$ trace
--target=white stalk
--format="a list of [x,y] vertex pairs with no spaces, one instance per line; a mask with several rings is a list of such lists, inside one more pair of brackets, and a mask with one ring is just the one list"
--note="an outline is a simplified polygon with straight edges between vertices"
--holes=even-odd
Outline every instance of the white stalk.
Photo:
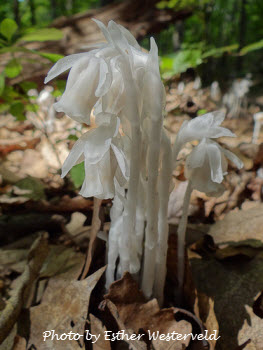
[[132,242],[132,236],[135,235],[136,209],[137,196],[138,190],[140,170],[141,137],[140,122],[140,118],[138,104],[138,99],[139,97],[134,82],[130,66],[128,60],[123,60],[123,70],[125,73],[124,80],[124,84],[126,88],[126,113],[131,125],[131,141],[130,164],[130,174],[128,186],[127,199],[124,210],[123,221],[123,230],[120,255],[121,259],[121,269],[123,274],[126,270],[132,273],[137,273],[140,268],[140,264],[137,255],[136,248]]
[[136,241],[137,253],[140,259],[143,253],[143,241],[144,237],[145,221],[145,205],[144,190],[142,182],[142,180],[140,180],[139,187],[137,203],[136,212],[136,222],[135,231],[136,235],[135,237]]
[[188,211],[190,202],[191,194],[193,189],[192,188],[191,182],[189,179],[189,181],[184,198],[182,216],[179,223],[177,234],[177,247],[178,257],[177,255],[178,262],[177,260],[178,266],[177,270],[178,272],[178,279],[179,291],[180,297],[182,294],[183,284],[184,280],[185,256],[185,239],[186,231],[188,216]]
[[167,258],[168,242],[169,228],[167,218],[168,205],[170,189],[171,182],[172,176],[172,154],[170,141],[163,131],[162,138],[162,165],[160,177],[159,190],[159,194],[160,202],[158,218],[158,243],[157,252],[156,267],[154,287],[154,294],[158,301],[161,308],[163,302],[165,281],[166,279],[166,266]]
[[106,288],[108,289],[110,285],[114,280],[114,274],[116,266],[116,262],[118,258],[119,254],[118,240],[122,230],[122,222],[123,204],[117,194],[113,201],[113,205],[110,212],[111,220],[111,225],[109,233],[108,246],[108,256],[106,275]]
[[148,159],[147,163],[148,167],[147,199],[147,218],[144,261],[142,283],[142,289],[146,297],[150,298],[152,294],[155,272],[156,251],[158,236],[158,192],[157,188],[158,178],[159,159],[161,139],[162,123],[162,115],[161,112],[159,117],[152,118],[151,125]]

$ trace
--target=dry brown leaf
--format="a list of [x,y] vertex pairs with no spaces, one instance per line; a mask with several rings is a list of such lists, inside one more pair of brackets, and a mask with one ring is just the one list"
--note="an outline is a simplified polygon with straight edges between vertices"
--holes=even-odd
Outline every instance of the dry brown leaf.
[[233,211],[229,213],[225,216],[223,220],[219,221],[210,227],[209,233],[213,238],[216,244],[224,243],[229,242],[236,242],[248,240],[257,240],[263,242],[263,204],[259,204],[255,207],[247,210],[243,210]]
[[[195,314],[203,321],[205,327],[208,332],[208,337],[207,335],[209,346],[210,344],[210,350],[214,350],[216,345],[216,341],[213,336],[212,338],[214,339],[209,339],[210,336],[214,334],[217,339],[219,332],[219,326],[214,310],[214,301],[203,294],[198,294],[198,295],[195,302],[194,309]],[[216,335],[215,333],[216,330]]]
[[22,337],[21,337],[18,335],[17,334],[14,340],[14,341],[13,349],[11,350],[26,350],[26,339]]
[[94,315],[90,314],[89,316],[90,320],[91,330],[91,334],[98,335],[96,336],[100,335],[98,339],[98,341],[93,344],[93,350],[111,350],[110,341],[106,339],[105,340],[105,336],[104,332],[106,331],[106,327],[102,325],[102,322],[97,318]]
[[[110,287],[109,292],[105,297],[106,303],[117,322],[121,330],[125,329],[130,334],[144,333],[148,337],[149,333],[158,332],[164,334],[170,333],[174,331],[180,334],[187,334],[191,333],[192,327],[190,323],[183,320],[178,322],[175,319],[175,314],[180,310],[175,308],[164,309],[160,310],[157,300],[155,299],[146,302],[144,297],[141,291],[139,291],[137,283],[134,281],[129,273],[125,273],[122,279],[113,283]],[[156,350],[177,350],[182,349],[183,343],[186,347],[189,343],[190,339],[189,337],[185,340],[171,341],[166,341],[158,339],[152,341],[153,345]],[[130,341],[129,345],[133,344],[135,349],[139,349],[133,341]],[[137,341],[143,350],[141,341]]]
[[65,226],[68,232],[71,236],[75,236],[81,233],[86,229],[87,230],[88,228],[86,227],[85,229],[84,224],[87,219],[87,217],[83,214],[80,212],[75,212],[71,215],[71,219],[69,223]]
[[15,151],[16,150],[23,150],[31,148],[31,149],[36,147],[36,145],[40,142],[40,138],[26,137],[22,136],[24,137],[18,137],[15,139],[11,139],[1,140],[0,147],[0,155],[4,156],[11,152]]
[[[71,331],[75,333],[84,334],[85,323],[88,311],[90,295],[93,289],[101,277],[105,270],[105,266],[90,276],[86,279],[81,281],[74,280],[70,281],[59,278],[53,278],[50,280],[40,305],[30,308],[30,314],[31,332],[28,346],[34,345],[38,349],[53,350],[72,349],[81,349],[77,341],[67,339],[63,341],[47,339],[43,341],[43,331],[55,330],[57,334],[69,333]],[[83,336],[79,341],[83,344]]]
[[262,350],[263,348],[263,331],[262,333],[263,326],[263,319],[260,318],[254,314],[252,309],[249,305],[245,305],[246,310],[248,314],[250,317],[250,322],[244,319],[244,323],[238,334],[238,344],[241,345],[243,344],[251,338],[251,342],[246,345],[245,350]]

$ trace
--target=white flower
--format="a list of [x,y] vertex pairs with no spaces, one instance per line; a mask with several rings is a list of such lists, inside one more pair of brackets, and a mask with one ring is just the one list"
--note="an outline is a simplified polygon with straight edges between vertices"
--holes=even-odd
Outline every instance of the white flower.
[[224,136],[236,137],[229,129],[220,126],[225,117],[223,112],[218,111],[216,112],[211,112],[201,116],[195,118],[189,121],[184,121],[177,135],[176,140],[174,146],[174,156],[177,157],[178,152],[185,143],[190,142],[194,140],[200,140],[204,138],[216,138]]
[[220,196],[224,191],[224,186],[221,184],[225,175],[227,174],[227,162],[226,157],[236,165],[239,169],[243,167],[243,162],[231,152],[223,148],[217,143],[208,139],[204,138],[193,150],[187,158],[186,163],[185,175],[191,182],[193,188],[205,193],[210,196]]
[[[115,104],[120,98],[121,93],[123,89],[122,75],[118,66],[120,57],[125,57],[136,73],[140,67],[145,66],[147,54],[142,53],[139,45],[136,40],[128,30],[112,21],[109,22],[108,28],[100,21],[94,20],[98,25],[102,31],[108,43],[99,44],[97,48],[86,53],[74,54],[63,58],[56,63],[49,72],[45,80],[45,84],[70,68],[70,70],[65,91],[60,100],[53,107],[59,112],[63,112],[78,122],[90,124],[90,112],[98,100],[110,91],[110,96],[104,99],[104,106],[108,106],[110,101],[114,100]],[[116,106],[117,110],[111,110],[111,112],[117,113],[121,106]],[[109,90],[112,85],[113,89]]]
[[81,189],[80,194],[86,197],[94,196],[98,198],[105,199],[114,197],[115,192],[114,177],[122,187],[125,184],[128,176],[128,169],[125,156],[122,150],[122,140],[118,132],[119,126],[119,118],[113,115],[100,113],[96,118],[96,122],[99,126],[95,129],[93,129],[82,135],[78,141],[74,145],[62,168],[62,178],[66,175],[73,166],[83,161],[85,162],[85,179]]

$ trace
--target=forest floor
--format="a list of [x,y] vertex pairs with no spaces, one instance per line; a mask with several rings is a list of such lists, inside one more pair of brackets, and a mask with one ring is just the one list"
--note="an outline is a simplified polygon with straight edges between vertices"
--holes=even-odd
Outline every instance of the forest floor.
[[[53,97],[47,88],[36,99],[40,107],[38,113],[28,112],[26,121],[17,121],[10,115],[1,115],[0,124],[0,201],[1,205],[0,222],[0,311],[0,338],[9,333],[0,349],[80,349],[84,347],[84,340],[43,342],[43,332],[55,329],[58,334],[73,332],[83,334],[84,329],[95,335],[102,335],[106,329],[111,331],[124,330],[128,333],[141,333],[146,330],[159,331],[166,334],[173,331],[182,334],[219,331],[220,339],[216,340],[192,341],[188,340],[169,341],[137,341],[111,341],[102,336],[92,345],[90,340],[85,340],[85,348],[90,349],[124,349],[130,346],[136,349],[175,350],[185,348],[193,350],[202,349],[237,350],[262,350],[263,302],[263,211],[262,197],[263,175],[263,130],[256,143],[252,143],[253,127],[253,114],[259,111],[262,98],[248,100],[248,107],[241,107],[239,118],[226,118],[223,125],[237,134],[236,138],[221,138],[219,143],[240,157],[245,167],[239,171],[230,164],[225,183],[226,190],[220,198],[210,198],[196,190],[192,195],[187,236],[187,275],[185,279],[183,304],[178,305],[176,298],[176,229],[181,213],[187,182],[183,174],[184,166],[183,161],[174,173],[174,189],[170,196],[169,211],[170,233],[164,308],[161,312],[156,300],[146,301],[133,279],[128,274],[111,286],[107,296],[103,287],[103,273],[105,269],[105,254],[111,201],[95,201],[79,197],[77,188],[81,181],[79,173],[73,173],[65,179],[60,179],[60,168],[77,137],[87,130],[87,125],[80,128],[69,118],[61,114],[55,115],[52,110]],[[194,88],[194,82],[186,82],[182,95],[178,95],[177,82],[173,80],[167,88],[167,115],[165,119],[165,127],[173,141],[183,121],[195,117],[200,110],[212,111],[221,106],[221,96],[216,102],[211,99],[209,88]],[[187,155],[194,144],[183,148],[182,155]],[[81,279],[85,262],[89,277]]]

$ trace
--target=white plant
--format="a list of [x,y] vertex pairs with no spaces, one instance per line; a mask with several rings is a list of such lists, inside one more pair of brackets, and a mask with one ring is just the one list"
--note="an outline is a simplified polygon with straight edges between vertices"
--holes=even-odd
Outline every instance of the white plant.
[[223,148],[216,142],[211,140],[211,138],[217,138],[223,136],[227,136],[234,137],[235,135],[228,129],[221,127],[220,125],[224,119],[224,113],[218,112],[212,112],[183,123],[178,133],[174,146],[174,161],[176,162],[177,157],[183,145],[188,142],[199,139],[199,143],[188,156],[186,160],[185,171],[185,175],[188,180],[188,184],[184,198],[183,209],[183,213],[178,228],[178,275],[179,291],[182,293],[184,274],[184,263],[185,265],[184,255],[185,237],[189,204],[191,195],[193,189],[206,193],[209,196],[220,196],[224,191],[224,187],[222,183],[224,177],[227,173],[227,158],[235,164],[239,170],[244,165],[233,153]]
[[[158,50],[155,41],[151,37],[151,47],[149,53],[143,52],[134,37],[123,27],[110,20],[107,27],[102,23],[95,20],[105,36],[106,41],[87,53],[75,54],[59,60],[49,72],[45,81],[49,81],[70,68],[65,91],[61,98],[54,106],[57,111],[62,111],[78,122],[89,124],[91,111],[94,112],[96,127],[83,134],[73,147],[62,168],[62,178],[76,164],[85,161],[85,179],[80,192],[85,197],[95,196],[102,199],[113,198],[113,205],[111,209],[111,225],[109,233],[106,279],[106,288],[126,271],[134,275],[140,283],[146,297],[156,296],[162,304],[166,272],[166,262],[168,243],[168,228],[167,215],[169,194],[172,188],[173,161],[171,144],[163,129],[163,121],[165,102],[165,90],[159,73]],[[222,128],[220,124],[224,118],[220,113],[212,113],[184,123],[178,134],[174,148],[174,161],[185,142],[233,135],[228,129]],[[191,186],[189,192],[198,182],[198,169],[206,167],[212,145],[208,139],[200,143],[200,149],[205,142],[205,156],[198,162],[194,153],[187,163]],[[225,151],[216,145],[222,159]],[[184,213],[187,212],[187,198]],[[184,214],[185,223],[188,215]]]

